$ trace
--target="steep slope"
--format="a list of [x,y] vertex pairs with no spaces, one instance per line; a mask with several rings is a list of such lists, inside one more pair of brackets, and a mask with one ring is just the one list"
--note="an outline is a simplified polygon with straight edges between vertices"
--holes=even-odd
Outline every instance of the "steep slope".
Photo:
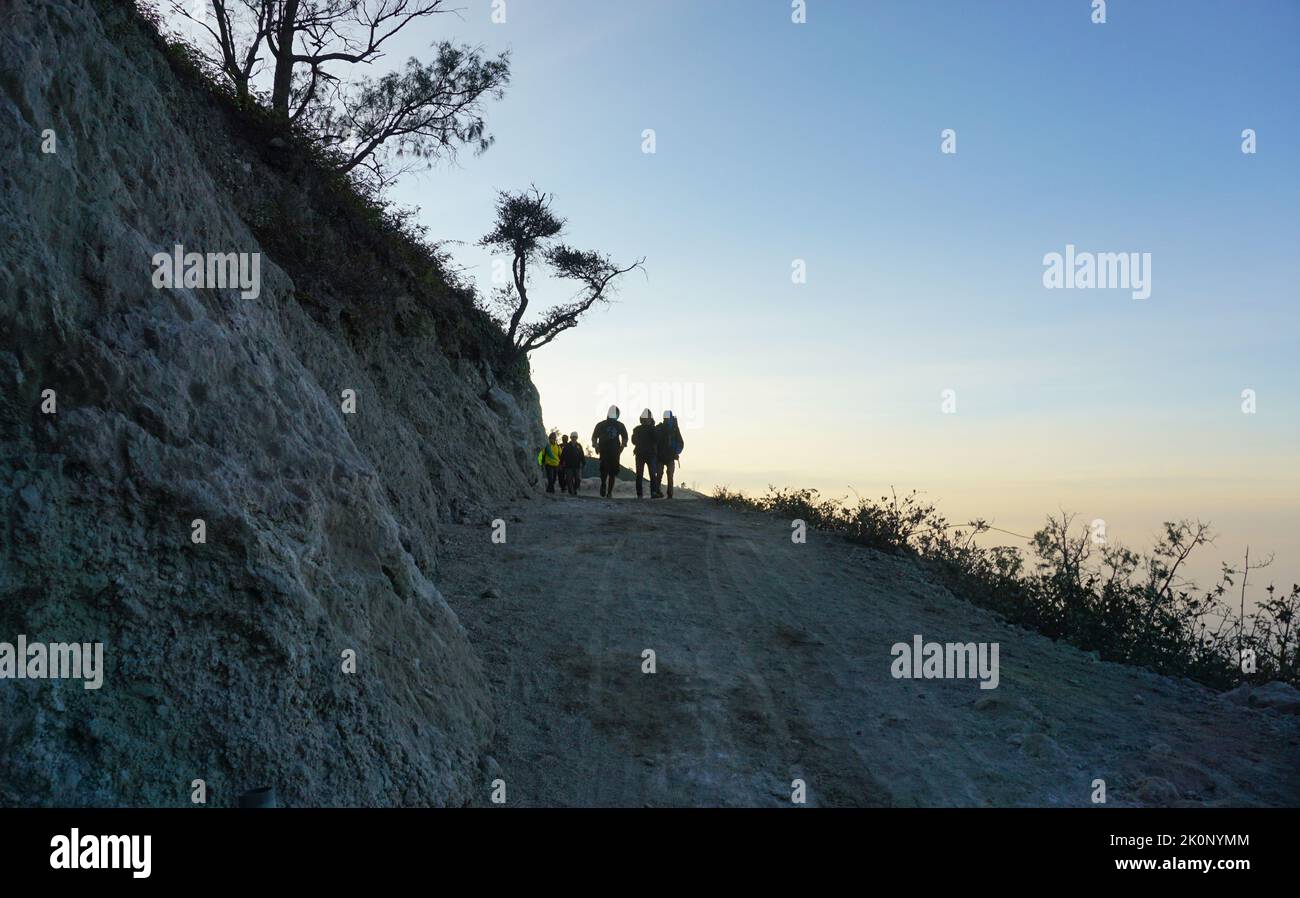
[[[182,79],[126,5],[103,0],[19,0],[0,7],[0,556],[0,640],[104,642],[106,676],[98,691],[71,680],[0,680],[0,804],[187,804],[193,779],[205,779],[212,804],[232,804],[244,789],[273,784],[287,804],[463,803],[492,723],[485,679],[464,632],[435,586],[439,528],[528,489],[533,476],[526,448],[541,440],[540,407],[525,373],[504,366],[491,331],[455,289],[388,250],[376,227],[329,204],[306,166],[231,127],[230,113],[196,84]],[[178,244],[197,252],[260,253],[260,291],[153,286],[151,257]],[[356,414],[343,411],[344,390],[355,390]],[[196,518],[206,525],[206,543],[191,540]],[[356,673],[342,670],[347,650],[356,652]]]
[[[506,783],[508,805],[791,806],[792,781],[803,779],[812,806],[1093,806],[1094,780],[1105,780],[1107,806],[1194,805],[1300,805],[1300,716],[1246,708],[1197,685],[1124,665],[1098,662],[1084,652],[1006,623],[930,582],[911,561],[854,546],[832,534],[810,533],[806,544],[792,543],[788,521],[717,506],[707,500],[637,501],[629,484],[613,502],[594,497],[587,495],[498,510],[507,520],[507,541],[483,553],[481,528],[457,528],[444,591],[485,660],[501,716],[490,771]],[[892,647],[919,634],[927,641],[998,643],[1000,677],[996,688],[984,690],[972,679],[894,679]],[[642,671],[646,649],[655,651],[656,672]]]

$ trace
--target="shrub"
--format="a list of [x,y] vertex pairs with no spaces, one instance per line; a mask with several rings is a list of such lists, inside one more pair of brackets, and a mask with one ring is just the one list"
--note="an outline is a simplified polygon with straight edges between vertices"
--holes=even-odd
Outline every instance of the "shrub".
[[[1007,620],[1098,653],[1103,659],[1145,666],[1162,673],[1185,676],[1218,688],[1244,681],[1280,680],[1300,686],[1300,585],[1281,595],[1271,584],[1253,613],[1244,611],[1244,578],[1241,610],[1235,610],[1224,600],[1238,578],[1262,565],[1222,566],[1220,581],[1205,591],[1181,579],[1181,572],[1192,553],[1214,541],[1207,524],[1196,522],[1166,523],[1162,539],[1145,555],[1120,546],[1096,541],[1085,527],[1072,528],[1072,516],[1051,517],[1028,541],[1028,552],[1012,546],[978,546],[975,538],[993,528],[984,520],[951,526],[933,504],[923,501],[915,491],[900,498],[895,492],[876,501],[857,498],[856,503],[822,498],[815,489],[770,489],[757,499],[721,486],[712,496],[717,502],[804,521],[812,528],[838,534],[865,547],[912,556],[959,597],[996,611]],[[1255,669],[1243,670],[1242,657],[1253,652]]]

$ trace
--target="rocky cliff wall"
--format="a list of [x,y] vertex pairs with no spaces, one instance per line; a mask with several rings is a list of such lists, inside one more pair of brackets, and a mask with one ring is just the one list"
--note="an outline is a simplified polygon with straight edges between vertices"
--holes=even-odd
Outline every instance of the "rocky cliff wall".
[[[286,804],[457,804],[477,785],[478,751],[491,734],[491,708],[481,667],[463,629],[436,588],[440,521],[488,518],[493,503],[529,489],[529,447],[542,439],[538,398],[525,374],[502,364],[498,337],[460,291],[386,245],[382,229],[328,192],[292,152],[240,131],[218,99],[184,76],[129,7],[104,0],[7,0],[0,10],[0,641],[104,643],[104,681],[98,690],[69,679],[0,679],[0,804],[189,805],[192,780],[205,780],[210,804],[232,804],[243,790],[272,784]],[[187,252],[258,255],[260,289],[162,286],[155,256],[179,245]],[[355,673],[345,672],[345,652],[355,652]]]

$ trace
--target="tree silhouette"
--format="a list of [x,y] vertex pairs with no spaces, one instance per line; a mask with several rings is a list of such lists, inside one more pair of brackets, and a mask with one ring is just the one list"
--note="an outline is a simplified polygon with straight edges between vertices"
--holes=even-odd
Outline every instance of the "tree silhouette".
[[[574,327],[594,305],[609,302],[615,279],[636,268],[643,268],[644,257],[622,268],[603,253],[576,249],[560,241],[566,222],[551,210],[552,196],[532,187],[517,193],[503,192],[498,193],[496,225],[479,244],[511,255],[511,281],[495,295],[508,336],[518,353],[526,354],[548,344],[564,331]],[[533,322],[523,320],[530,304],[528,285],[532,270],[538,266],[547,266],[555,277],[577,282],[580,290],[574,299],[547,310]]]
[[[404,69],[374,78],[361,78],[349,83],[336,72],[339,66],[372,64],[383,57],[386,43],[410,23],[445,11],[444,0],[170,0],[172,13],[187,20],[212,43],[197,48],[229,82],[241,105],[259,100],[253,85],[269,70],[271,89],[264,102],[283,123],[301,126],[322,145],[337,152],[341,171],[354,173],[381,189],[402,173],[438,157],[453,156],[462,144],[481,152],[493,142],[486,130],[481,101],[501,97],[509,78],[509,54],[485,59],[480,49],[439,41],[432,61],[408,60]],[[380,152],[396,142],[396,153]]]

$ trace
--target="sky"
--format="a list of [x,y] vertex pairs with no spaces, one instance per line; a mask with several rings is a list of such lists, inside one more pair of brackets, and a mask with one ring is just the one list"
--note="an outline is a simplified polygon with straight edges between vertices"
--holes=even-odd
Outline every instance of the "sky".
[[[491,287],[491,256],[472,244],[491,227],[495,191],[535,186],[553,194],[572,243],[646,266],[622,279],[616,301],[531,357],[547,425],[587,436],[612,400],[630,423],[644,406],[674,409],[686,426],[680,478],[701,488],[813,487],[832,497],[919,489],[954,521],[978,516],[1025,534],[1062,509],[1105,522],[1107,538],[1145,549],[1166,519],[1203,518],[1221,535],[1192,570],[1204,582],[1243,551],[1278,557],[1263,577],[1288,586],[1300,579],[1300,364],[1296,357],[1300,215],[1300,2],[1113,0],[1097,25],[1090,0],[967,2],[808,0],[805,24],[793,23],[788,0],[505,0],[505,22],[494,22],[492,0],[458,0],[459,13],[412,25],[377,71],[446,38],[512,53],[512,80],[504,99],[486,108],[493,147],[404,180],[391,192],[442,240],[484,291]],[[1126,289],[1046,289],[1043,257],[1069,245],[1081,252],[1150,253],[1150,296],[1139,300]],[[539,279],[532,291],[544,304],[569,298],[568,288]],[[1243,129],[1255,130],[1256,153],[1242,153]],[[955,131],[956,153],[941,152],[943,130]],[[1243,411],[1244,390],[1254,391],[1254,413]]]

